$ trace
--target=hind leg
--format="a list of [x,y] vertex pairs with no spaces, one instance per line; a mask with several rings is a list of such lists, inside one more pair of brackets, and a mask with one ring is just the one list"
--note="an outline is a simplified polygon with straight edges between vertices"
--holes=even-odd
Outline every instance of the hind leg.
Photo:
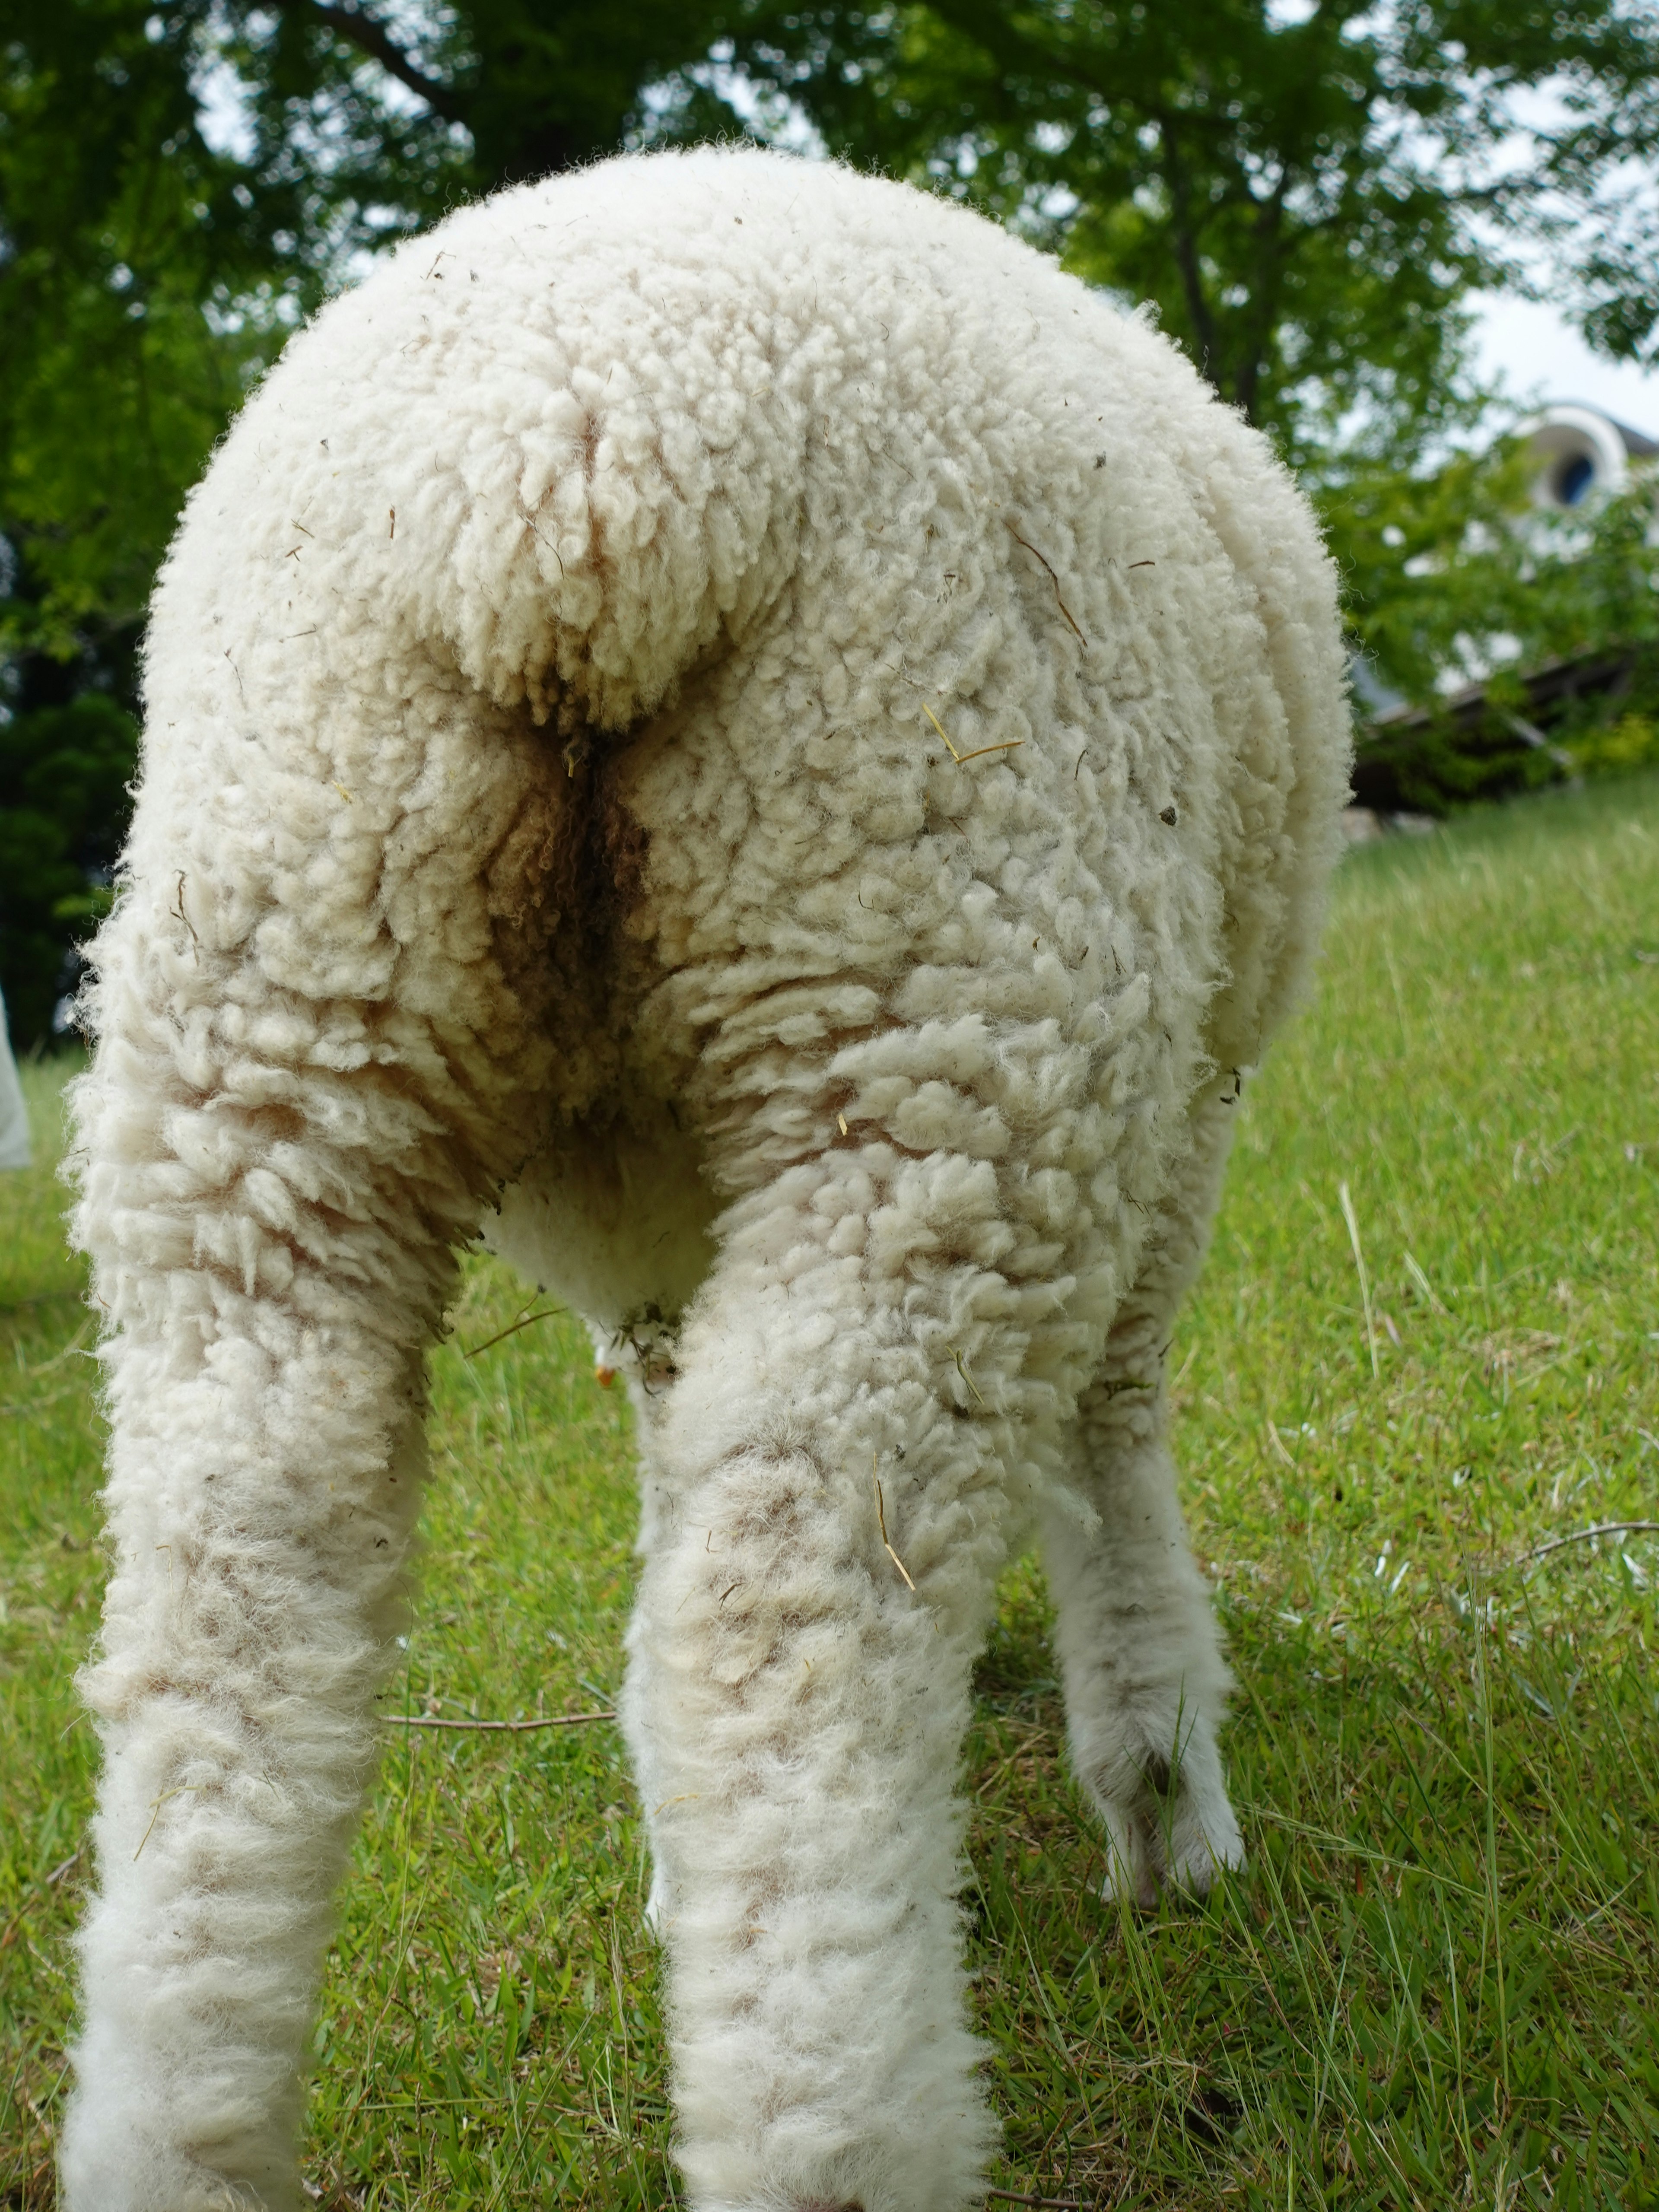
[[[109,1524],[114,1556],[98,1655],[81,1681],[105,1750],[94,1833],[99,1883],[79,1937],[83,1999],[61,2176],[70,2212],[287,2212],[301,2203],[296,2154],[311,2014],[340,1876],[379,1746],[377,1692],[395,1661],[423,1466],[424,1357],[453,1284],[452,1246],[469,1233],[488,1188],[526,1146],[546,1056],[494,936],[486,865],[536,791],[534,744],[470,746],[471,724],[440,693],[416,699],[433,724],[426,751],[451,812],[434,807],[432,854],[366,839],[383,903],[337,927],[301,866],[326,881],[329,783],[289,776],[287,826],[294,884],[268,892],[247,853],[213,817],[214,756],[157,824],[149,792],[140,809],[132,882],[99,945],[99,1054],[78,1091],[82,1237],[108,1323]],[[246,785],[279,755],[246,740],[238,766]],[[385,795],[354,771],[352,808],[366,817]],[[325,833],[305,844],[307,811]]]
[[940,1152],[919,1160],[873,1143],[793,1165],[739,1202],[724,1220],[720,1258],[672,1349],[677,1373],[644,1404],[645,1558],[623,1710],[656,1856],[655,1905],[668,1962],[679,2156],[692,2202],[711,2212],[955,2212],[976,2199],[993,2131],[977,2079],[981,2054],[965,2020],[957,1903],[963,1818],[957,1783],[971,1677],[1012,1524],[1005,1470],[1022,1455],[1008,1414],[1025,1347],[1018,1294],[985,1265],[1000,1231],[996,1179],[988,1164]]
[[1191,1556],[1176,1494],[1176,1471],[1169,1443],[1165,1359],[1178,1305],[1199,1270],[1231,1134],[1229,1109],[1212,1096],[1194,1110],[1192,1150],[1175,1176],[1150,1238],[1140,1276],[1116,1316],[1097,1378],[1080,1400],[1072,1482],[1099,1517],[1090,1534],[1080,1531],[1075,1512],[1055,1508],[1043,1533],[1047,1571],[1055,1602],[1072,1760],[1106,1825],[1111,1849],[1109,1892],[1126,1892],[1150,1907],[1164,1881],[1205,1893],[1218,1869],[1243,1863],[1243,1844],[1225,1788],[1217,1740],[1230,1681],[1206,1583]]

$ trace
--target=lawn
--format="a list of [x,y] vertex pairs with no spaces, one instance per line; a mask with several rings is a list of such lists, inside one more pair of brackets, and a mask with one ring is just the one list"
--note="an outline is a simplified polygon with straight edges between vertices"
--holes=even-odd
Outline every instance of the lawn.
[[[1176,1899],[1146,1918],[1102,1904],[1103,1846],[1068,1781],[1040,1577],[1028,1563],[1009,1571],[964,1770],[973,1808],[965,1903],[976,2008],[1007,2133],[996,2188],[1030,2202],[1282,2212],[1322,2208],[1659,2206],[1659,1733],[1653,1668],[1659,1537],[1582,1531],[1659,1517],[1659,779],[1531,800],[1346,860],[1317,1000],[1240,1105],[1240,1140],[1212,1256],[1174,1352],[1187,1508],[1228,1629],[1240,1685],[1227,1755],[1252,1863],[1204,1907]],[[306,2161],[320,2204],[414,2211],[671,2205],[677,2197],[638,1808],[612,1724],[511,1735],[393,1728],[326,1974]],[[79,1267],[62,1249],[58,1193],[46,1166],[0,1184],[0,2200],[47,2206],[93,1743],[70,1685],[96,1619],[98,1431]],[[633,1574],[627,1408],[592,1382],[585,1339],[555,1318],[465,1357],[524,1309],[517,1280],[480,1260],[438,1358],[423,1601],[393,1710],[501,1717],[603,1708],[615,1692]],[[38,1136],[57,1130],[59,1067],[27,1070]]]

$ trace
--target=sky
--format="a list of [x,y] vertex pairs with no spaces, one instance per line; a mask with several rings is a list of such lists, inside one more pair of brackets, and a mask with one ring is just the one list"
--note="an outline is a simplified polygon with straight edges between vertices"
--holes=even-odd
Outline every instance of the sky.
[[1649,372],[1593,354],[1573,328],[1547,306],[1505,295],[1487,295],[1480,301],[1477,337],[1479,367],[1485,375],[1502,377],[1514,397],[1548,402],[1579,401],[1596,406],[1632,427],[1659,439],[1659,371]]

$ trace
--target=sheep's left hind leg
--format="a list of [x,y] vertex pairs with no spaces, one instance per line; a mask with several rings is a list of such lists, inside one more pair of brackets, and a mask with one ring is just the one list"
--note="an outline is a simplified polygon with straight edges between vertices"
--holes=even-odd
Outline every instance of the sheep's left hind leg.
[[1219,1869],[1243,1864],[1243,1844],[1226,1791],[1217,1741],[1230,1681],[1206,1583],[1191,1556],[1176,1494],[1176,1471],[1168,1441],[1166,1359],[1176,1310],[1201,1261],[1230,1140],[1229,1109],[1213,1096],[1194,1111],[1194,1146],[1177,1172],[1151,1236],[1141,1275],[1117,1315],[1097,1376],[1080,1401],[1073,1483],[1099,1517],[1091,1534],[1079,1530],[1075,1510],[1055,1507],[1044,1533],[1046,1567],[1055,1602],[1073,1764],[1104,1820],[1112,1851],[1107,1887],[1152,1906],[1164,1881],[1205,1893]]

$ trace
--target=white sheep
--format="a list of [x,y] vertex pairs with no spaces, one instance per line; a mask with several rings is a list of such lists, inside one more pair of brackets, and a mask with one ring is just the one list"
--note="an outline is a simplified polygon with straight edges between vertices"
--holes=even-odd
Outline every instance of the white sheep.
[[959,1753],[999,1570],[1035,1535],[1056,1599],[1073,1760],[1104,1820],[1117,1879],[1143,1897],[1241,1859],[1216,1744],[1228,1675],[1176,1501],[1163,1377],[1174,1311],[1202,1252],[1238,1086],[1308,969],[1346,778],[1346,714],[1331,569],[1290,478],[1168,342],[972,214],[836,167],[754,151],[631,158],[495,198],[398,252],[289,346],[195,492],[154,602],[142,784],[118,906],[97,942],[96,1062],[79,1087],[79,1227],[106,1317],[112,1570],[100,1652],[83,1680],[106,1753],[63,2179],[70,2212],[293,2212],[308,2027],[339,1880],[376,1755],[422,1490],[425,1363],[482,1215],[501,1249],[627,1350],[643,1474],[642,1565],[623,1712],[655,1863],[653,1910],[665,1946],[680,2165],[698,2208],[951,2212],[978,2201],[993,2138],[958,1965]]

